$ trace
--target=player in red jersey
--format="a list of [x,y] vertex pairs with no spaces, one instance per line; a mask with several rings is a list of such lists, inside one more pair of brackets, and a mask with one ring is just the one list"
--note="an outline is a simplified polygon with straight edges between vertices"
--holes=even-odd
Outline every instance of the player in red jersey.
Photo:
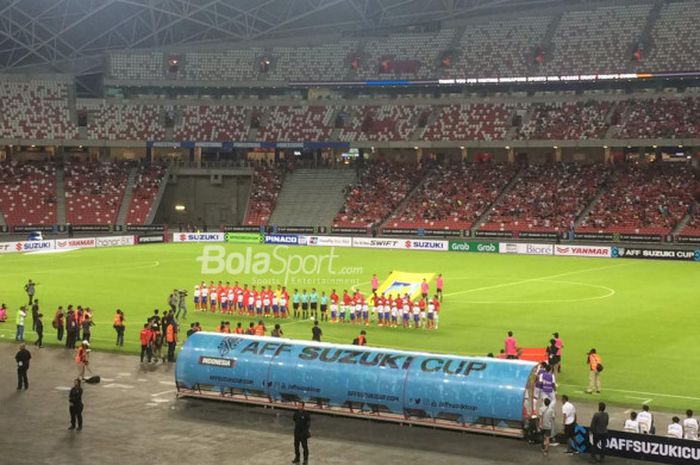
[[435,316],[434,317],[434,329],[438,329],[439,325],[439,314],[441,303],[441,302],[438,295],[435,295],[432,301],[432,303],[434,307]]
[[345,289],[343,297],[343,305],[340,312],[340,322],[344,323],[347,322],[346,317],[346,312],[351,312],[354,316],[354,307],[351,311],[350,307],[352,303],[352,298]]
[[334,288],[330,296],[330,301],[331,323],[336,323],[338,315],[339,297]]
[[217,310],[221,311],[222,296],[225,295],[224,292],[224,287],[221,280],[220,282],[219,280],[217,287],[216,286],[217,300],[217,304],[216,306]]

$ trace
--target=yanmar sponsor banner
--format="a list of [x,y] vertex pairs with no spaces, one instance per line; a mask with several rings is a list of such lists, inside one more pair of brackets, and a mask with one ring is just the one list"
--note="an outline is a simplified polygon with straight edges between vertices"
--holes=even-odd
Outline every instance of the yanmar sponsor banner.
[[399,239],[375,238],[354,237],[352,240],[352,247],[365,248],[397,249],[401,249],[405,248],[404,244],[406,240]]
[[69,239],[59,239],[55,240],[55,248],[58,250],[65,250],[87,248],[92,248],[96,247],[96,238],[73,238]]
[[173,242],[224,242],[225,234],[222,232],[215,232],[211,233],[173,233]]
[[700,442],[654,435],[645,435],[613,430],[609,430],[606,442],[604,446],[606,455],[653,462],[682,465],[700,464]]
[[403,248],[407,249],[420,250],[448,251],[449,242],[445,240],[430,240],[412,239],[403,241]]
[[340,247],[352,247],[352,238],[343,236],[307,236],[307,245],[312,246]]
[[499,243],[499,253],[512,254],[537,255],[553,255],[554,251],[554,246],[551,244],[518,243],[517,243]]
[[131,235],[124,236],[113,236],[95,237],[96,247],[100,248],[103,247],[115,247],[136,245],[135,236]]
[[270,234],[264,236],[264,244],[272,244],[295,245],[306,245],[306,237],[304,236],[293,235],[279,234]]
[[591,257],[611,258],[611,247],[599,246],[564,245],[554,245],[554,255],[561,256]]
[[646,259],[674,260],[681,261],[700,261],[700,250],[674,249],[654,249],[642,248],[620,247],[611,247],[611,253],[612,257],[619,258]]

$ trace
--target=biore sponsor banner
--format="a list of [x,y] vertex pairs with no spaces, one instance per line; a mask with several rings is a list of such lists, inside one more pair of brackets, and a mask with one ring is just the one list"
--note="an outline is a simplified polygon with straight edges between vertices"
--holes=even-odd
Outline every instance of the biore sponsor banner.
[[425,250],[444,251],[448,250],[448,241],[442,240],[427,240],[414,239],[410,240],[403,240],[403,248],[408,249],[421,250]]
[[455,241],[451,240],[449,243],[449,251],[466,252],[497,253],[499,252],[499,244],[495,242],[462,241]]
[[513,237],[513,236],[512,232],[506,231],[476,231],[475,236],[478,237],[486,237],[505,238],[509,238]]
[[138,236],[138,243],[141,244],[151,244],[162,243],[166,240],[163,234],[153,235],[148,234],[150,235],[142,235]]
[[78,249],[83,248],[92,248],[96,247],[96,238],[72,238],[70,239],[59,239],[55,240],[55,248],[58,250]]
[[23,252],[32,252],[54,250],[55,248],[55,240],[44,240],[42,241],[24,241],[3,243],[0,247],[0,252],[4,253]]
[[553,255],[554,251],[554,246],[551,244],[542,244],[520,243],[499,243],[499,253],[534,255]]
[[554,245],[554,255],[561,256],[595,257],[600,257],[607,258],[611,257],[611,247],[597,246],[562,245]]
[[226,232],[225,235],[225,241],[232,243],[256,243],[258,244],[263,242],[263,235],[259,233],[243,232]]
[[112,247],[129,246],[135,244],[135,236],[131,235],[125,236],[109,236],[99,237],[95,238],[96,243],[96,247]]
[[612,257],[619,258],[649,259],[677,260],[682,261],[700,261],[700,250],[670,249],[653,249],[641,248],[619,247],[611,247],[611,253]]
[[264,236],[264,244],[273,244],[296,245],[305,245],[306,241],[304,239],[300,241],[300,236],[294,235],[272,234]]
[[307,236],[307,245],[312,246],[342,247],[352,247],[352,237],[336,236]]
[[677,238],[677,242],[682,243],[700,244],[700,237],[692,236],[680,236]]
[[213,233],[173,233],[173,242],[223,242],[225,237],[224,233],[218,232]]
[[405,241],[400,239],[373,238],[355,237],[352,240],[352,247],[365,248],[372,248],[395,249],[403,249]]
[[609,430],[605,448],[606,455],[638,460],[681,465],[697,465],[700,461],[700,442],[653,435],[645,435],[613,430]]

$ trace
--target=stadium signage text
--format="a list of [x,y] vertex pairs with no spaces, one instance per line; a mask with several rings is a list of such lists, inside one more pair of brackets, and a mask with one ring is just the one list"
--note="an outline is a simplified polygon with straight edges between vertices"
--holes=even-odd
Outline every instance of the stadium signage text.
[[432,240],[405,240],[403,244],[404,248],[408,249],[427,250],[448,250],[448,241]]
[[220,233],[173,233],[173,242],[224,242],[224,233]]
[[613,257],[620,258],[647,259],[677,260],[684,261],[700,261],[700,251],[687,250],[681,249],[653,249],[639,248],[617,247],[613,247],[611,252]]
[[47,240],[43,241],[27,241],[19,242],[15,243],[15,252],[30,252],[48,250],[52,250],[55,248],[55,244],[53,240]]
[[138,237],[138,243],[141,244],[148,244],[163,243],[165,238],[164,239],[164,235],[160,234],[158,235],[142,235]]
[[354,237],[352,241],[352,247],[369,248],[398,249],[404,248],[404,243],[405,241],[397,239],[379,239],[371,238]]
[[499,250],[500,253],[533,255],[553,255],[554,251],[554,246],[551,244],[542,244],[520,243],[500,243]]
[[312,246],[318,246],[341,247],[352,247],[352,238],[343,236],[307,236],[307,245]]
[[131,235],[126,236],[115,236],[95,237],[96,247],[110,247],[129,246],[135,244],[135,236]]
[[68,249],[91,248],[96,247],[96,238],[79,238],[77,239],[66,239],[64,240],[58,239],[55,241],[56,245],[56,249]]
[[199,364],[204,365],[217,367],[224,368],[235,368],[235,360],[231,359],[220,358],[207,356],[199,356]]
[[232,243],[259,243],[263,242],[263,236],[259,233],[235,232],[225,233],[225,241]]
[[295,235],[265,235],[264,240],[265,244],[277,244],[296,245],[300,245],[300,240],[299,236]]
[[499,249],[499,244],[494,242],[463,241],[449,241],[449,251],[468,252],[494,253],[498,253]]
[[696,441],[686,440],[653,435],[646,435],[610,430],[605,446],[606,454],[624,458],[680,465],[697,464],[700,459],[700,444]]
[[561,256],[593,257],[602,257],[607,258],[611,256],[611,247],[595,246],[566,246],[554,245],[554,255]]

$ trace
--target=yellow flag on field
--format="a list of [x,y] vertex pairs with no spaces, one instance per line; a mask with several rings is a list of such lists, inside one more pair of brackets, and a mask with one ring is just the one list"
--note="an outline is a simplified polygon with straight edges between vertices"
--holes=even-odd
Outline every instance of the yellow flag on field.
[[390,295],[395,296],[408,294],[412,300],[421,296],[421,284],[424,278],[429,284],[435,275],[434,273],[411,273],[398,271],[394,271],[389,276],[379,287],[378,291],[378,295]]

